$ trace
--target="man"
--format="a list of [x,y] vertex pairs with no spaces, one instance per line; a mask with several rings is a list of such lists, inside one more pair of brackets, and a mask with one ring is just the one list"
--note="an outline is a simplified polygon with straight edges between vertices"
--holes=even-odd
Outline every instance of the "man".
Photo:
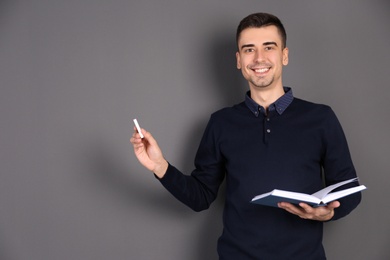
[[141,139],[139,133],[135,132],[130,140],[139,161],[156,175],[162,184],[178,199],[196,211],[207,209],[216,197],[221,182],[226,178],[226,198],[223,216],[223,232],[218,242],[218,252],[221,259],[326,259],[322,244],[323,222],[338,219],[347,215],[360,203],[362,194],[358,193],[330,203],[326,206],[314,208],[304,203],[293,205],[289,203],[279,203],[278,208],[256,205],[248,202],[256,195],[270,191],[275,188],[307,193],[313,193],[322,188],[324,182],[328,185],[356,177],[355,171],[342,128],[330,107],[312,103],[293,97],[291,88],[282,86],[282,68],[288,64],[288,49],[286,45],[286,32],[280,20],[271,14],[258,13],[250,15],[242,20],[237,29],[237,67],[248,82],[249,89],[243,102],[230,108],[225,108],[212,114],[200,144],[195,160],[195,169],[190,176],[184,175],[166,161],[156,141],[148,131],[141,130],[145,138]]

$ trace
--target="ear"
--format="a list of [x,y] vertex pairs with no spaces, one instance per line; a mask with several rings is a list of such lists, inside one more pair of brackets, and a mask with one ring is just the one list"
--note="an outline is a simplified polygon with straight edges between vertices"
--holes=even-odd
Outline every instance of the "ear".
[[236,61],[237,61],[236,65],[237,69],[241,69],[241,64],[239,52],[236,52]]
[[284,66],[288,65],[289,59],[288,55],[289,53],[289,49],[286,47],[285,47],[282,52],[283,52],[282,55],[283,55],[282,62]]

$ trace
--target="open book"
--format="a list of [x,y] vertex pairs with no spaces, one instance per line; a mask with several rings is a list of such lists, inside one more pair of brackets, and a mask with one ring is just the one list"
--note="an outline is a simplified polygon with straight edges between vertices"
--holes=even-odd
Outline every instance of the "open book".
[[352,182],[357,181],[357,177],[349,180],[343,181],[329,186],[322,189],[317,192],[310,195],[309,194],[287,191],[275,189],[273,191],[259,195],[253,198],[251,202],[258,204],[277,207],[279,202],[287,202],[295,204],[302,202],[306,203],[315,207],[320,206],[324,206],[328,203],[334,201],[338,199],[366,189],[365,185],[362,185],[346,189],[330,193],[333,190],[344,185]]

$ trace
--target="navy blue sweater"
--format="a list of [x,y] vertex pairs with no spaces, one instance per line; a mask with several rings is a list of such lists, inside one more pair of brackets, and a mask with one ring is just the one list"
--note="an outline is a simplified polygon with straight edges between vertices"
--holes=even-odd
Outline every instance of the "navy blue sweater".
[[[326,259],[322,244],[323,222],[302,219],[281,209],[253,204],[249,201],[256,195],[270,191],[276,188],[312,194],[322,188],[325,180],[326,186],[356,176],[345,136],[339,122],[330,107],[312,103],[292,97],[291,90],[286,89],[287,93],[273,105],[267,115],[260,106],[254,106],[253,100],[247,97],[246,101],[232,107],[223,109],[212,114],[200,144],[195,160],[195,169],[190,176],[183,174],[170,164],[167,171],[160,181],[175,197],[196,211],[206,210],[215,199],[221,184],[226,177],[226,193],[223,217],[223,232],[218,242],[218,252],[221,259]],[[334,220],[349,214],[360,202],[362,194],[358,193],[339,200],[342,205],[335,210]]]

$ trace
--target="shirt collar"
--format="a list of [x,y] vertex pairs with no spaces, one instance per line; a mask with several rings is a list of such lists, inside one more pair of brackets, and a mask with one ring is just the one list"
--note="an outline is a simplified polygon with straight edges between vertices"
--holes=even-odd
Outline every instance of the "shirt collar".
[[[294,97],[293,96],[292,89],[289,87],[284,87],[284,92],[286,93],[269,106],[268,110],[273,112],[275,109],[280,116],[291,103],[292,102]],[[246,94],[245,99],[245,104],[256,117],[260,114],[258,113],[261,112],[265,114],[265,109],[254,101],[250,96],[250,92],[249,90]]]

